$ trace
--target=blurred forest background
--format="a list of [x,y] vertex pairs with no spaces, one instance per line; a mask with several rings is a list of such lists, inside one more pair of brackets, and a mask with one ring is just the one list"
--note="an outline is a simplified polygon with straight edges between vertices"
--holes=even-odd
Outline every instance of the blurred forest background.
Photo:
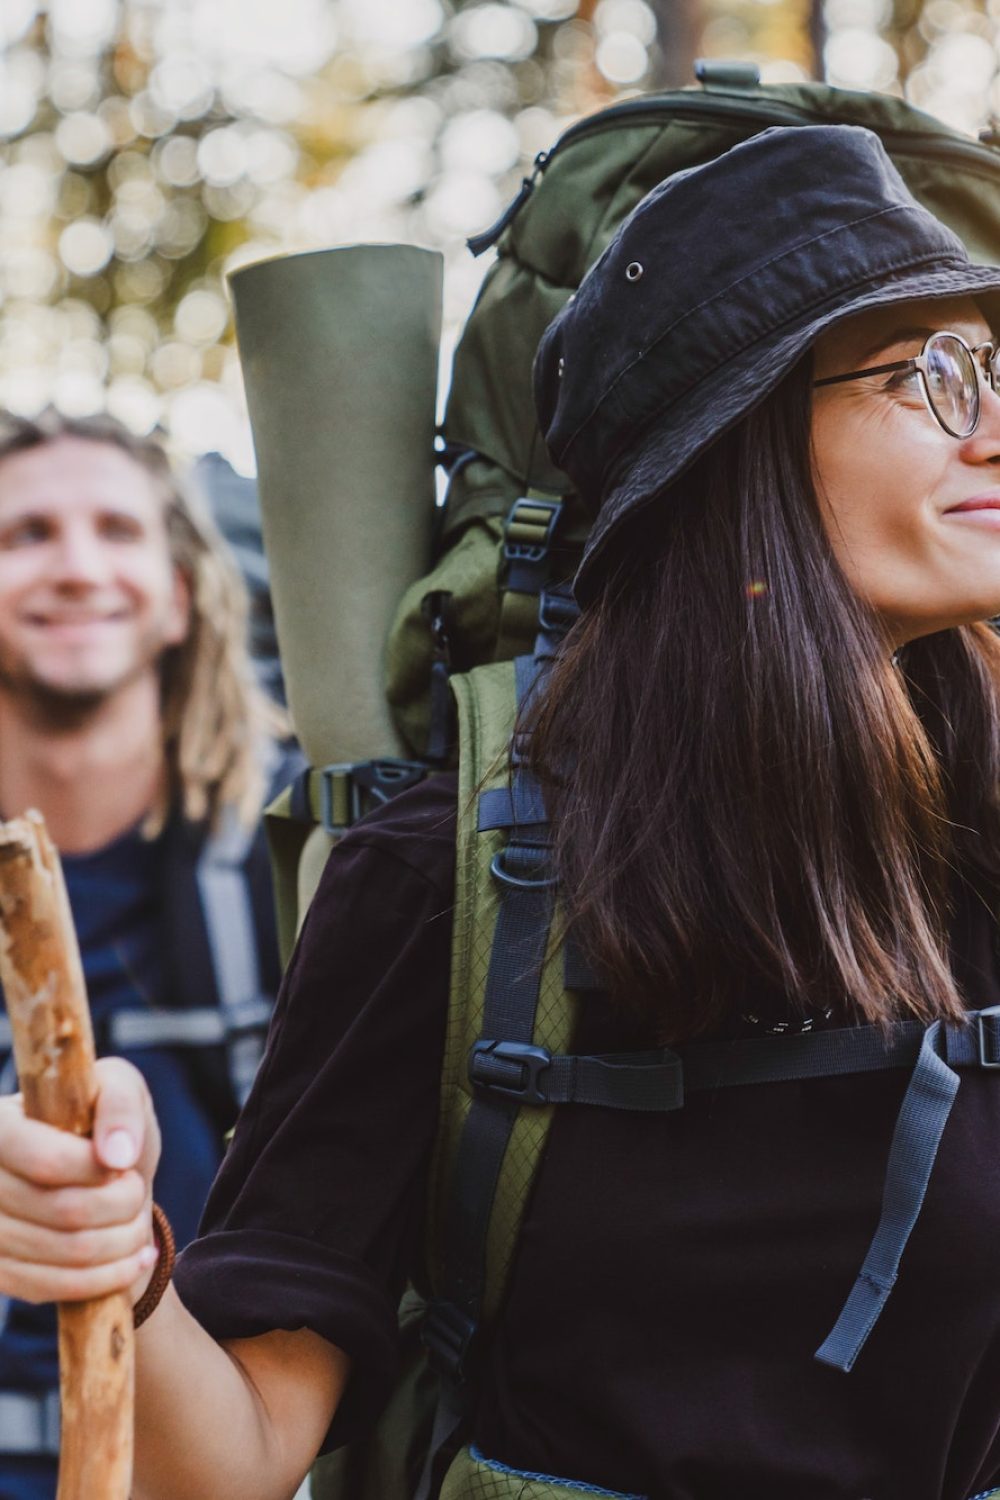
[[470,305],[485,267],[464,249],[465,237],[493,221],[539,153],[577,116],[639,91],[691,82],[697,55],[754,59],[771,82],[821,76],[838,85],[894,91],[972,134],[1000,115],[1000,0],[464,0],[0,0],[0,403],[29,414],[50,400],[75,415],[106,407],[141,431],[162,423],[182,453],[220,451],[244,473],[253,463],[224,284],[226,271],[262,255],[361,240],[406,240],[440,247],[447,254],[446,319],[454,330]]

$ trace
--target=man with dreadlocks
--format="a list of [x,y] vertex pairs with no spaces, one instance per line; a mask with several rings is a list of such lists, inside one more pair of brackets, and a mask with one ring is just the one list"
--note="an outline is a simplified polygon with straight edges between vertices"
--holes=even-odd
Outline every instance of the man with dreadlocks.
[[[35,420],[0,420],[0,816],[39,807],[60,850],[80,942],[99,1051],[128,1055],[146,1077],[168,1140],[155,1189],[181,1241],[191,1238],[221,1155],[222,1138],[250,1086],[278,976],[266,859],[258,827],[264,795],[295,770],[290,758],[275,749],[281,719],[255,687],[245,647],[246,609],[243,586],[211,522],[179,487],[162,448],[108,419],[68,420],[50,412]],[[0,1500],[54,1500],[58,1445],[58,1370],[54,1308],[9,1303],[0,1334]],[[6,1022],[0,1018],[0,1065],[14,1087]]]

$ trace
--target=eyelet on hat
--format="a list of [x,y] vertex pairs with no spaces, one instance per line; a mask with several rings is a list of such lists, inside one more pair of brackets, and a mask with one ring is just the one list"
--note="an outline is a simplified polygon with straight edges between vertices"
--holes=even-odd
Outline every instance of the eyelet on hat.
[[625,274],[628,282],[637,282],[644,275],[644,267],[637,261],[633,261],[627,266]]

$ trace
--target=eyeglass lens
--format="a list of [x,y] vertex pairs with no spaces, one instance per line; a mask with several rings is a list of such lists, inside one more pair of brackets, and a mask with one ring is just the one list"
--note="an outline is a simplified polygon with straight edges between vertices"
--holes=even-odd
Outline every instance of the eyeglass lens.
[[965,345],[953,335],[942,333],[927,342],[925,373],[928,396],[937,418],[943,427],[954,436],[962,438],[969,436],[975,429],[979,419],[981,398],[980,375],[975,357]]

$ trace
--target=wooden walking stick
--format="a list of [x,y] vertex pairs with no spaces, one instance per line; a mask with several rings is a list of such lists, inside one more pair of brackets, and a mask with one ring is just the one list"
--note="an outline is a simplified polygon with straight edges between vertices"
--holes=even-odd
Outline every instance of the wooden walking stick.
[[[78,945],[59,859],[40,814],[33,813],[0,825],[0,974],[12,1030],[13,1048],[26,1115],[82,1136],[90,1135],[97,1089],[93,1035]],[[57,1500],[128,1500],[132,1474],[134,1362],[133,1314],[127,1290],[94,1300],[59,1305],[59,1349],[61,1412],[61,1446]]]

